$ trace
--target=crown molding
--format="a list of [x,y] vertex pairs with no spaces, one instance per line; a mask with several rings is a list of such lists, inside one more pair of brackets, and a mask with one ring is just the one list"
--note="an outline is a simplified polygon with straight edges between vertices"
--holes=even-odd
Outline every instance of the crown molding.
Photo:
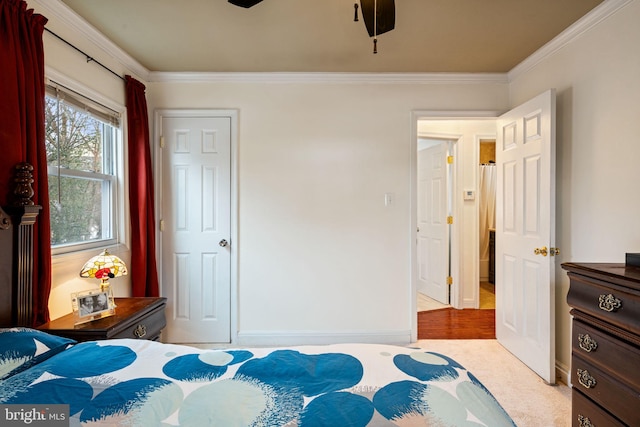
[[606,0],[520,63],[507,73],[358,73],[314,72],[162,72],[150,71],[78,15],[60,0],[30,0],[30,5],[37,5],[36,10],[46,16],[54,16],[63,24],[77,31],[102,50],[117,61],[134,75],[147,82],[202,82],[273,83],[328,83],[351,84],[508,84],[602,21],[634,0]]
[[507,84],[508,80],[506,73],[352,73],[330,72],[251,72],[247,73],[237,72],[224,73],[218,72],[150,72],[149,77],[149,82],[209,82],[226,83],[230,82],[243,83],[306,83],[361,84]]
[[527,72],[565,46],[634,0],[605,0],[588,13],[520,63],[507,73],[508,81],[512,82],[520,76]]
[[147,81],[150,71],[142,65],[99,31],[91,25],[60,0],[30,0],[29,3],[37,12],[42,14],[46,17],[54,17],[63,25],[72,29],[80,34],[92,43],[98,48],[114,59],[127,70],[144,81]]

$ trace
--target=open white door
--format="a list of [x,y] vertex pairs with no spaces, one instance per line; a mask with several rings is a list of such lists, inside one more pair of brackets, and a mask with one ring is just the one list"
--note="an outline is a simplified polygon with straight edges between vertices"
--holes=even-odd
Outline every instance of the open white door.
[[447,179],[447,143],[443,142],[433,147],[423,149],[418,152],[418,215],[417,248],[418,262],[417,283],[418,291],[444,304],[449,304],[449,288],[447,282],[447,278],[449,274],[449,239],[447,219],[448,214]]
[[501,344],[550,384],[555,383],[555,289],[554,276],[555,210],[555,90],[550,90],[499,117],[497,124],[496,160],[497,164],[496,223],[496,337]]

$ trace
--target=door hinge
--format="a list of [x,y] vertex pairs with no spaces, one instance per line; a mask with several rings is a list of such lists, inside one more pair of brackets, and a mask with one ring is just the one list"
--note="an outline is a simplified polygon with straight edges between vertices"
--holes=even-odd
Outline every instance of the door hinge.
[[449,164],[453,164],[454,162],[454,156],[447,156],[447,163]]
[[159,223],[159,228],[161,232],[164,231],[165,225],[165,224],[164,220],[160,220]]
[[160,148],[164,148],[165,144],[164,136],[160,136],[159,140]]
[[448,216],[447,219],[447,224],[449,224],[449,225],[453,224],[453,216]]
[[447,283],[448,285],[452,285],[453,283],[453,278],[452,276],[448,276],[447,279]]

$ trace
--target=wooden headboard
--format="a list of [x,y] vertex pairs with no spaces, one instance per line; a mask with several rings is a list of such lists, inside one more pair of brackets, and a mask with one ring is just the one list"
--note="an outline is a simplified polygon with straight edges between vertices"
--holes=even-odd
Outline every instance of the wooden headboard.
[[13,205],[0,208],[0,327],[19,326],[31,326],[33,315],[32,291],[33,281],[33,228],[41,207],[33,204],[31,200],[33,193],[31,186],[33,180],[31,174],[32,167],[24,163],[17,165],[14,183],[9,199],[13,201]]

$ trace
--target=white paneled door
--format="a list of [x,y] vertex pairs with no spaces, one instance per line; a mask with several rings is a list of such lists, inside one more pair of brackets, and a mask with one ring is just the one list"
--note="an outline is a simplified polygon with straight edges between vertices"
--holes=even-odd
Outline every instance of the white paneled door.
[[496,226],[496,336],[500,343],[550,384],[555,383],[555,286],[554,282],[555,204],[555,90],[549,90],[500,117],[497,122],[496,159],[497,163]]
[[444,304],[449,304],[449,286],[446,281],[449,274],[449,247],[447,218],[448,214],[447,183],[447,143],[443,142],[432,147],[418,151],[418,228],[417,233],[418,277],[418,291]]
[[230,343],[231,295],[231,169],[231,117],[173,117],[161,116],[161,138],[164,142],[162,150],[161,226],[162,244],[162,295],[168,298],[167,317],[167,328],[163,333],[166,341],[176,343]]

